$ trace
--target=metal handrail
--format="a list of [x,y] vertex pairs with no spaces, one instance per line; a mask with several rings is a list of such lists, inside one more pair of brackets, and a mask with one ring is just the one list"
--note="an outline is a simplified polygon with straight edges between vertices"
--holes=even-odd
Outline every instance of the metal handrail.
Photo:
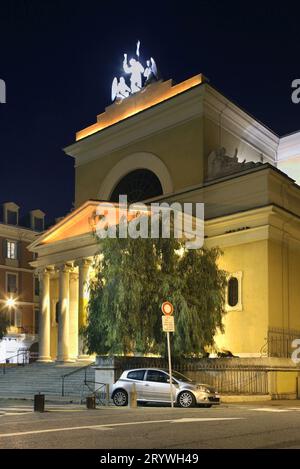
[[65,394],[65,379],[72,375],[77,373],[83,370],[85,370],[85,378],[84,382],[86,382],[87,370],[90,367],[96,364],[93,362],[89,364],[71,371],[61,376],[62,382],[62,387],[61,394],[63,398]]
[[[91,393],[95,398],[97,402],[98,400],[98,404],[103,405],[109,406],[110,398],[110,385],[107,383],[103,383],[93,380],[88,380],[84,382],[82,386],[87,386],[89,391],[91,391]],[[103,401],[100,396],[100,391],[105,388],[105,393],[104,391],[105,397]],[[80,403],[81,402],[82,404],[83,400],[83,389],[82,387]],[[89,386],[89,382],[93,387],[95,389],[93,389]],[[98,385],[97,387],[94,385]]]
[[[26,358],[30,355],[30,351],[28,350],[22,350],[17,353],[7,358],[6,358],[4,362],[1,362],[1,365],[3,365],[3,374],[5,374],[7,365],[11,364],[10,361],[12,359],[21,356],[23,356],[23,359],[21,363],[17,362],[16,365],[20,365],[24,367],[26,362]],[[14,364],[13,362],[12,364]]]

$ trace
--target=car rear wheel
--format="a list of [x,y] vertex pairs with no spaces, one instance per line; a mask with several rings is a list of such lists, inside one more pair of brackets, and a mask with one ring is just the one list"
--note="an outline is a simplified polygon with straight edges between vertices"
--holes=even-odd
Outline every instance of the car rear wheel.
[[185,408],[194,407],[196,402],[195,399],[194,395],[190,392],[188,391],[184,391],[179,395],[178,400],[178,402],[179,406]]
[[122,390],[117,390],[113,395],[113,401],[116,406],[127,406],[128,402],[128,395],[126,391]]

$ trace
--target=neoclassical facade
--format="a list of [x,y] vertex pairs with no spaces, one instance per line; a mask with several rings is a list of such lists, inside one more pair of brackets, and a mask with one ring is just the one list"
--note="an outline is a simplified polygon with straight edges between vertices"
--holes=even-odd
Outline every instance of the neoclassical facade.
[[201,74],[174,86],[171,81],[153,83],[141,91],[107,107],[94,124],[76,134],[76,141],[64,150],[66,154],[74,158],[75,168],[75,210],[31,244],[30,249],[37,257],[32,264],[39,273],[42,287],[40,317],[40,361],[86,359],[78,331],[86,321],[86,306],[88,299],[88,281],[93,272],[93,257],[99,254],[99,246],[94,238],[91,219],[100,201],[116,202],[118,195],[127,193],[129,201],[201,202],[205,204],[205,243],[207,247],[218,246],[224,251],[219,264],[228,272],[227,313],[224,320],[225,333],[216,335],[216,345],[219,350],[229,350],[238,356],[286,356],[291,338],[300,337],[300,293],[297,285],[300,274],[300,195],[299,178],[300,138],[295,135],[282,139],[225,97],[208,83]]

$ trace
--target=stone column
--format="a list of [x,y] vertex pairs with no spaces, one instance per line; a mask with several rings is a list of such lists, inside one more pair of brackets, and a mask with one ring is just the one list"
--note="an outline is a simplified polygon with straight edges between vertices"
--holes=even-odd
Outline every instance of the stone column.
[[[78,303],[78,320],[79,334],[81,328],[85,326],[87,322],[87,309],[86,311],[88,300],[88,292],[89,268],[92,262],[88,259],[82,259],[77,262],[79,273],[79,280]],[[90,357],[84,353],[83,340],[79,335],[78,352],[78,360],[85,360]]]
[[78,320],[78,277],[79,277],[77,273],[72,272],[70,275],[70,303],[69,310],[70,318],[69,341],[69,354],[71,359],[76,360],[78,356],[78,334],[79,336],[78,327],[79,327]]
[[68,362],[74,360],[70,360],[69,351],[69,288],[70,272],[71,268],[67,265],[63,265],[59,267],[59,307],[58,330],[58,346],[57,361],[62,362]]
[[51,328],[50,319],[50,272],[48,269],[44,269],[39,272],[39,277],[41,289],[40,296],[39,328],[39,362],[50,362],[52,361],[50,353],[50,326]]

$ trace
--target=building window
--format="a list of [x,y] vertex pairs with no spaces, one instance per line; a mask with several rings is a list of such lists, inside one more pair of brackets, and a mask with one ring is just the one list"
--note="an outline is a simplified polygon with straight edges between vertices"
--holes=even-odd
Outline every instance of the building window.
[[55,321],[57,325],[59,322],[59,302],[56,302],[55,309]]
[[228,282],[228,296],[227,301],[229,306],[232,307],[236,306],[238,303],[238,279],[235,277],[231,277]]
[[5,321],[8,322],[9,326],[12,326],[13,321],[14,313],[11,309],[6,309],[1,312],[1,313],[3,316]]
[[20,328],[22,327],[22,312],[20,310],[16,309],[15,311],[14,324],[15,327]]
[[226,294],[226,310],[229,311],[233,310],[237,311],[241,311],[243,309],[242,306],[242,272],[231,273],[228,279]]
[[34,230],[40,232],[42,232],[44,229],[44,219],[39,217],[34,217]]
[[11,241],[7,240],[6,243],[6,258],[9,259],[16,260],[17,258],[17,242],[15,241]]
[[7,293],[17,293],[17,274],[7,273],[7,277],[6,278],[7,282],[6,289]]
[[39,296],[40,292],[40,286],[39,279],[40,278],[36,277],[34,279],[34,292],[35,296]]
[[12,225],[17,225],[18,223],[18,212],[16,211],[11,210],[7,210],[7,224]]
[[132,203],[152,198],[163,194],[163,190],[160,181],[156,175],[152,171],[145,169],[138,169],[131,172],[121,179],[114,189],[109,200],[113,202],[119,202],[119,195],[127,195],[128,203]]

